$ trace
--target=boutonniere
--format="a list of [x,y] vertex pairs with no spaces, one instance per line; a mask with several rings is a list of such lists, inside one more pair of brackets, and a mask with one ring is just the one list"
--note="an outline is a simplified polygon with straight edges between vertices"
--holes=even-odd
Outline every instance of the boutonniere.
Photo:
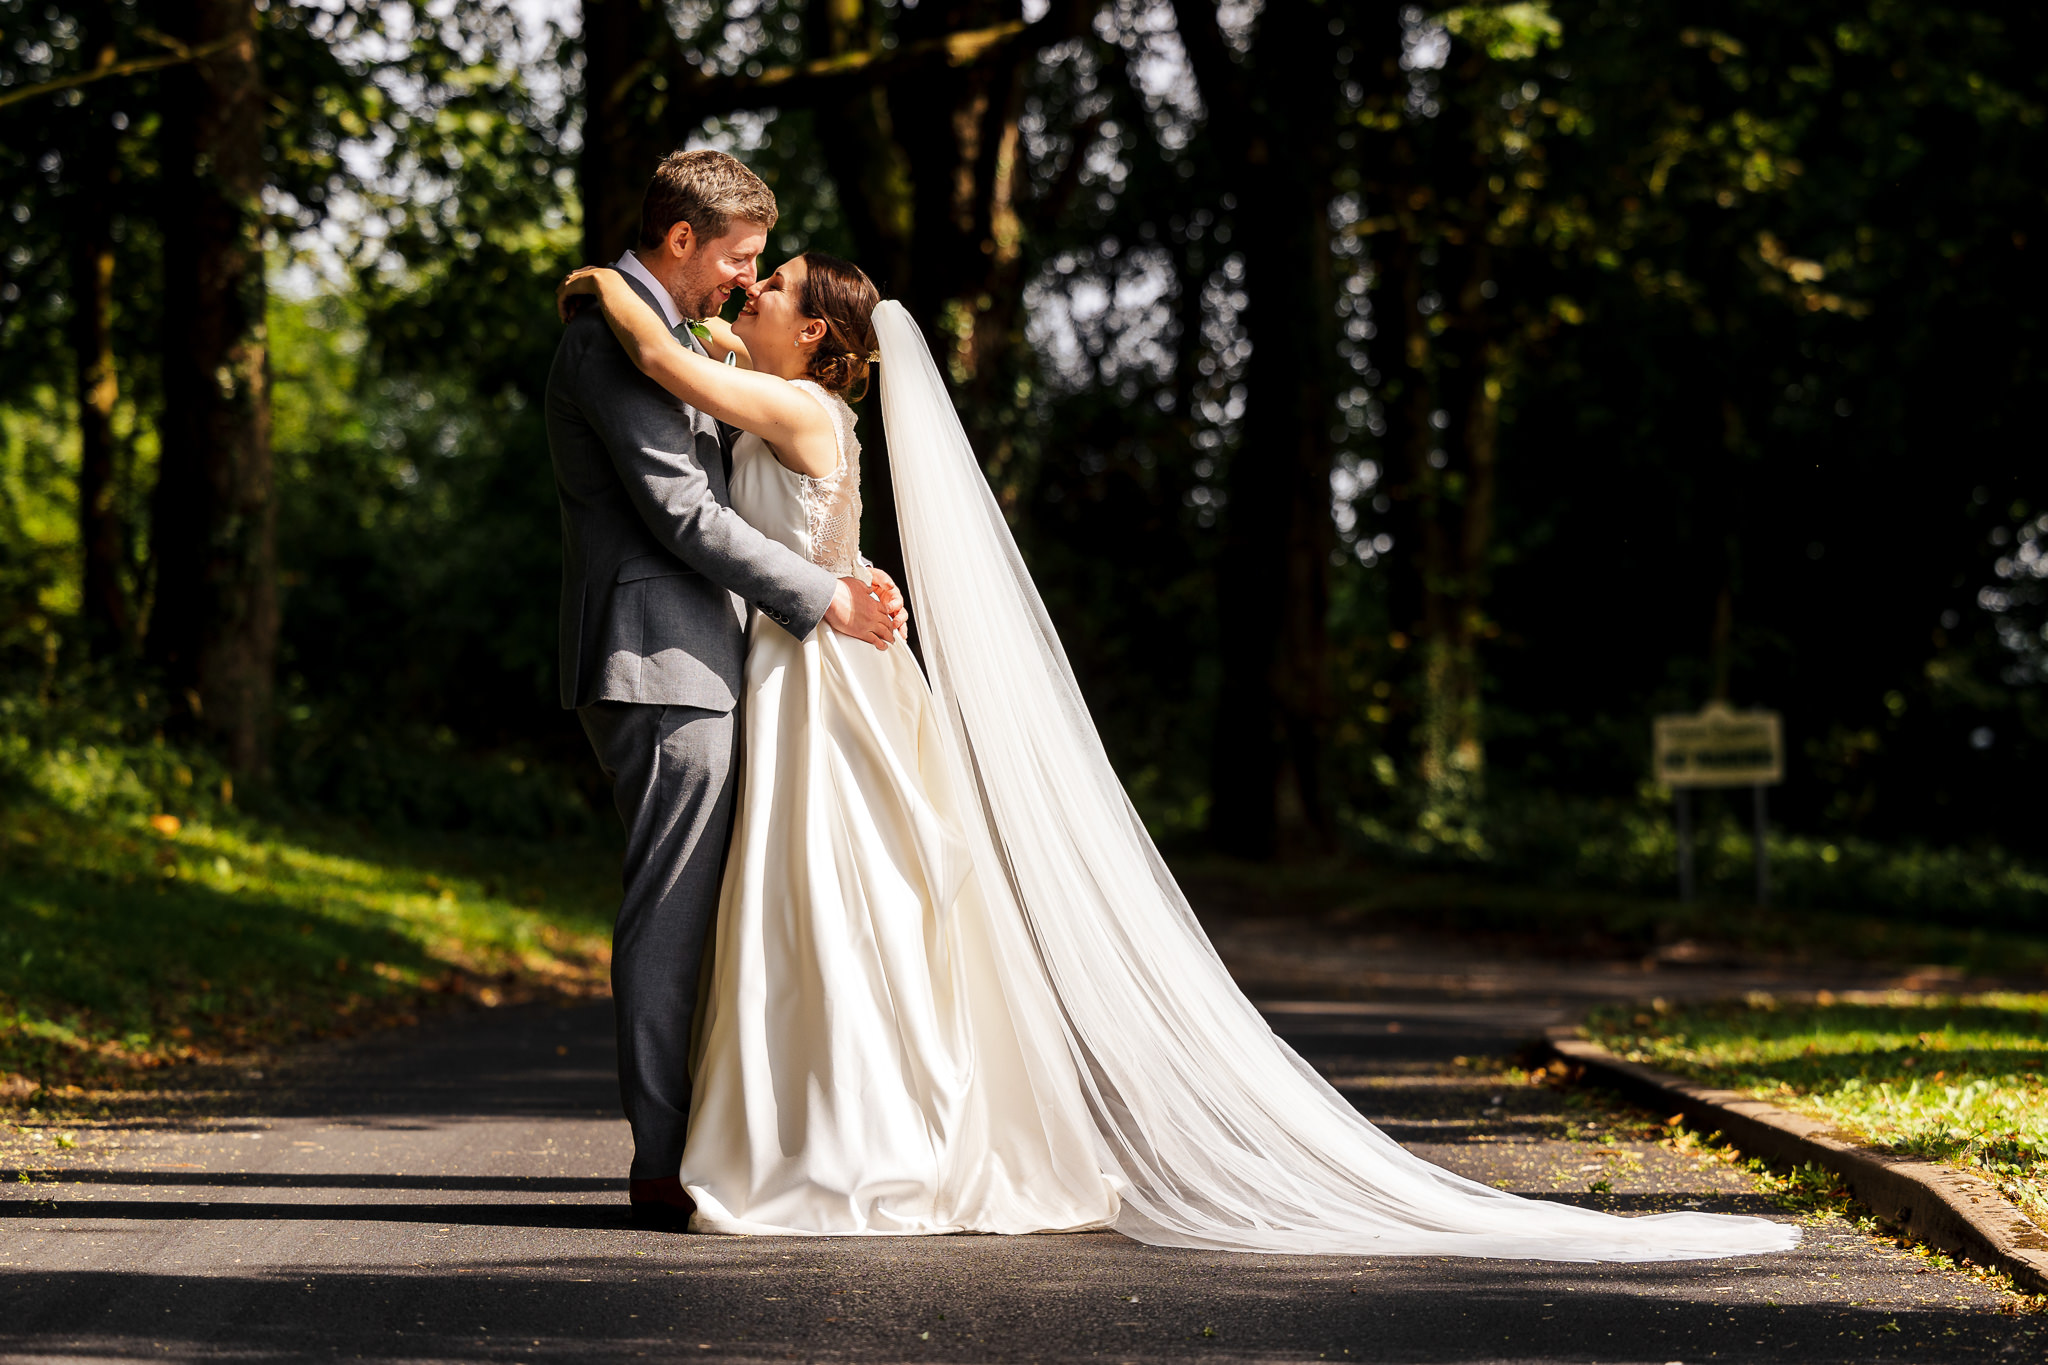
[[[701,342],[708,353],[712,343],[712,334],[705,321],[696,319],[687,319],[680,325]],[[728,366],[738,366],[738,351],[729,351],[725,354],[723,363]]]

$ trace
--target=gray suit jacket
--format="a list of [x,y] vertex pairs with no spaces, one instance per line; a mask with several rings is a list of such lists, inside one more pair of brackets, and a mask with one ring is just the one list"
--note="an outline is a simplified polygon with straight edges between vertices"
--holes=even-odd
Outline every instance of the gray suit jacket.
[[[731,710],[742,689],[746,639],[733,593],[800,638],[817,628],[837,585],[830,573],[756,530],[729,507],[725,451],[718,423],[672,396],[634,366],[596,308],[587,308],[566,327],[548,379],[545,415],[561,511],[564,557],[559,639],[561,703],[569,709],[604,700]],[[627,279],[652,308],[657,304],[638,280]]]

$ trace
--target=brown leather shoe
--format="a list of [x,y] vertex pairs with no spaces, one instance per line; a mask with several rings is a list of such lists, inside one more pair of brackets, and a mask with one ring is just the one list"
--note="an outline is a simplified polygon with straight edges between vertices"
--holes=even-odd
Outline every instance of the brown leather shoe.
[[676,1176],[661,1178],[629,1181],[629,1195],[632,1226],[640,1230],[682,1233],[688,1231],[689,1220],[696,1207]]

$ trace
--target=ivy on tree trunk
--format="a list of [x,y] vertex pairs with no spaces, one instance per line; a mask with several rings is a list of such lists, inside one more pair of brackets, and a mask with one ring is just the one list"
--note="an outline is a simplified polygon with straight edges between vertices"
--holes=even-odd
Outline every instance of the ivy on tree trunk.
[[162,670],[187,723],[216,741],[236,773],[261,774],[266,765],[278,627],[263,224],[265,102],[256,48],[258,13],[252,0],[184,0],[171,9],[173,35],[195,47],[241,32],[246,37],[167,76],[164,131],[165,201],[176,209],[164,215],[163,450],[152,515],[155,593],[147,653]]
[[[83,125],[74,156],[78,197],[70,230],[70,273],[73,308],[70,321],[80,439],[80,460],[77,499],[81,564],[81,612],[89,647],[100,658],[121,652],[130,645],[132,617],[121,579],[124,556],[123,528],[114,501],[117,492],[113,416],[118,393],[113,342],[115,131],[106,91],[94,90],[78,106]],[[86,48],[98,66],[115,61],[113,5],[97,0],[82,9]]]

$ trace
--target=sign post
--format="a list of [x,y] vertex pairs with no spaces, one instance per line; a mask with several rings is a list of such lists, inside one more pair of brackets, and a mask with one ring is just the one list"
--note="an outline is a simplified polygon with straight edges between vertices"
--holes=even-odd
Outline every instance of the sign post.
[[1678,872],[1680,900],[1689,904],[1695,894],[1692,793],[1694,788],[1728,788],[1746,786],[1753,788],[1754,850],[1757,904],[1768,904],[1767,787],[1783,782],[1782,722],[1778,713],[1766,711],[1735,712],[1724,701],[1709,702],[1699,713],[1656,717],[1653,727],[1655,779],[1672,790],[1678,849]]

